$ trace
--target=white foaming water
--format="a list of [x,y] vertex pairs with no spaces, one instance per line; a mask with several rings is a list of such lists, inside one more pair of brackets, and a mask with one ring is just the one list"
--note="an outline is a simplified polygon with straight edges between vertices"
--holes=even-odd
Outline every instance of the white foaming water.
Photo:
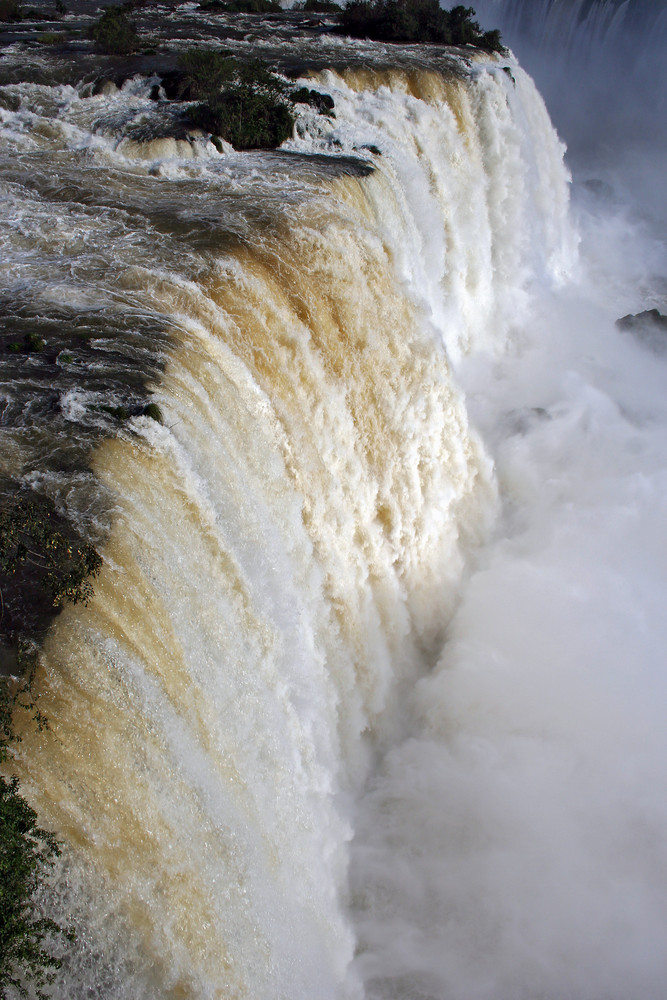
[[[583,257],[576,265],[563,152],[534,87],[515,64],[482,61],[456,79],[425,70],[324,73],[314,83],[335,95],[337,120],[323,130],[308,120],[290,145],[296,151],[365,152],[375,173],[281,185],[227,159],[180,162],[163,171],[118,163],[108,176],[128,200],[160,196],[187,224],[189,207],[229,192],[238,200],[229,249],[190,246],[181,261],[149,225],[135,233],[121,213],[86,217],[88,242],[101,249],[106,226],[128,227],[114,254],[115,295],[167,316],[176,344],[157,392],[166,426],[137,417],[130,432],[97,451],[95,472],[117,497],[116,522],[93,603],[64,613],[45,651],[42,705],[53,727],[21,744],[23,775],[43,822],[62,833],[67,845],[56,892],[80,933],[55,996],[237,998],[301,1000],[373,997],[430,1000],[653,1000],[665,979],[664,739],[660,727],[663,572],[664,363],[612,327],[615,316],[642,307],[637,279],[665,267],[658,247],[649,259],[640,233],[631,245],[636,274],[621,284],[610,250],[622,235],[616,219],[582,215]],[[7,245],[18,261],[28,220],[20,218]],[[85,169],[99,173],[108,150],[94,148]],[[69,122],[91,115],[74,101]]]
[[[334,73],[320,74],[319,85],[334,95],[341,122],[327,137],[328,146],[337,143],[349,151],[378,148],[382,158],[374,161],[385,184],[372,188],[369,197],[376,195],[373,211],[382,223],[381,236],[391,250],[398,277],[418,299],[455,362],[471,350],[502,351],[524,317],[529,287],[561,280],[572,264],[576,250],[568,218],[567,176],[548,116],[528,76],[513,64],[511,85],[500,64],[490,69],[487,63],[471,87],[468,82],[440,79],[432,72],[416,77],[348,72],[343,80]],[[307,138],[293,146],[312,148],[314,140]]]
[[635,303],[610,288],[603,304],[584,285],[540,303],[517,356],[500,363],[471,361],[466,374],[470,411],[494,454],[504,506],[496,540],[483,550],[467,584],[435,672],[416,687],[414,736],[389,754],[360,811],[353,855],[353,888],[359,911],[361,952],[357,961],[370,997],[524,998],[657,998],[663,996],[666,968],[665,797],[667,746],[663,722],[665,694],[665,543],[665,362],[614,329],[613,317]]
[[[664,349],[658,337],[643,345],[615,328],[615,318],[653,306],[665,313],[667,258],[664,241],[619,202],[581,188],[576,197],[582,255],[573,279],[558,291],[538,290],[512,351],[502,360],[470,354],[459,368],[471,416],[495,460],[503,508],[494,540],[479,552],[434,672],[415,686],[412,736],[387,754],[356,815],[351,878],[359,935],[356,965],[369,997],[463,1000],[621,1000],[662,998],[667,974],[664,942],[667,937],[665,811],[667,743],[662,722],[666,695],[664,602],[666,590],[664,527],[667,464]],[[612,169],[598,151],[586,164],[623,190],[631,173]],[[635,204],[662,205],[665,194],[651,189],[632,193]],[[626,149],[613,149],[624,169],[630,161]],[[656,135],[659,156],[665,134]]]

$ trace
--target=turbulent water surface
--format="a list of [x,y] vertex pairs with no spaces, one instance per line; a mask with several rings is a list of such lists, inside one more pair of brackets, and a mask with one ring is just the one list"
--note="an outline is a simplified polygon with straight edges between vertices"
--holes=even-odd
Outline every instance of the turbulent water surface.
[[[65,848],[43,905],[77,929],[53,993],[58,997],[296,1000],[659,1000],[667,974],[666,737],[663,733],[667,354],[659,337],[637,338],[613,325],[624,314],[667,305],[662,230],[629,210],[607,174],[583,173],[572,208],[565,154],[534,84],[513,58],[355,43],[248,18],[228,43],[239,51],[259,51],[335,101],[335,119],[302,106],[293,137],[277,153],[219,153],[207,137],[175,133],[166,104],[150,100],[156,74],[97,88],[86,42],[80,44],[81,79],[69,79],[65,55],[46,56],[26,35],[11,40],[0,65],[3,344],[39,329],[48,350],[3,356],[2,476],[45,493],[102,548],[105,562],[91,603],[60,614],[46,639],[38,687],[51,730],[26,733],[18,763],[27,796]],[[145,14],[185,43],[229,36],[228,24],[189,5]],[[162,425],[142,413],[148,397],[162,407]]]

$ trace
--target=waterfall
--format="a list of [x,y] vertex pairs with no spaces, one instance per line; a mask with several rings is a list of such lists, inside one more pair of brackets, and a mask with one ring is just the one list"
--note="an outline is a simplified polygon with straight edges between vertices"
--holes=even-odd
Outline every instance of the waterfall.
[[[470,423],[453,368],[473,351],[494,356],[514,339],[532,288],[562,282],[574,255],[563,152],[533,85],[520,69],[482,60],[451,76],[432,69],[323,71],[314,82],[336,99],[337,119],[324,136],[306,114],[292,143],[295,171],[272,172],[270,155],[246,172],[205,159],[147,170],[122,161],[125,149],[98,139],[83,166],[96,186],[112,171],[134,200],[167,199],[186,183],[192,200],[236,188],[237,233],[178,256],[158,243],[151,227],[133,237],[127,218],[113,280],[133,309],[163,317],[171,340],[163,375],[153,389],[165,416],[163,427],[143,417],[94,452],[93,471],[111,505],[111,531],[104,547],[105,565],[88,608],[70,608],[60,617],[44,649],[39,702],[50,721],[49,733],[25,734],[20,773],[43,823],[56,829],[66,845],[55,886],[59,906],[78,932],[55,996],[316,998],[360,996],[348,907],[348,861],[357,799],[378,757],[408,731],[407,694],[437,657],[467,557],[488,531],[497,503],[491,463]],[[298,158],[333,150],[370,157],[371,173],[305,173]],[[89,144],[82,132],[90,105],[69,90],[57,137],[67,150]],[[35,110],[27,130],[20,110],[5,117],[13,143],[33,142]],[[107,238],[105,221],[89,238],[100,249]],[[21,204],[23,229],[36,205]],[[142,99],[129,87],[116,103]],[[247,216],[254,203],[263,208],[264,220]]]
[[536,81],[558,131],[567,143],[571,170],[582,179],[603,180],[623,202],[641,210],[648,220],[659,220],[663,230],[667,219],[663,180],[667,166],[667,134],[663,125],[667,111],[667,73],[664,55],[667,45],[667,4],[662,0],[494,0],[479,0],[476,8],[483,24],[500,24],[504,38]]
[[[536,87],[514,58],[318,38],[297,45],[299,63],[317,65],[295,83],[332,95],[335,119],[301,105],[293,136],[278,152],[219,154],[205,136],[140,143],[131,129],[157,115],[152,78],[136,77],[101,93],[59,82],[12,83],[0,87],[3,298],[12,316],[85,328],[93,348],[53,361],[46,404],[37,359],[28,357],[2,390],[17,426],[2,425],[5,474],[46,492],[99,543],[105,561],[88,606],[69,606],[55,620],[40,655],[37,695],[50,729],[26,731],[16,753],[22,791],[64,847],[41,904],[77,932],[52,991],[61,1000],[438,1000],[662,1000],[666,970],[664,674],[665,363],[663,342],[618,331],[613,321],[625,313],[665,308],[665,245],[599,187],[577,187],[574,208],[565,151]],[[120,377],[105,389],[100,372],[124,370],[130,358],[161,408],[162,424],[139,412],[110,426],[109,410],[129,391]],[[629,4],[574,3],[560,28],[586,23],[592,39],[621,29]],[[288,60],[296,43],[257,34],[230,41]],[[535,31],[563,6],[533,5]],[[208,15],[187,10],[187,38]]]
[[[618,103],[625,109],[625,127],[632,128],[632,111],[643,121],[642,108],[637,106],[637,89],[650,90],[652,112],[657,113],[665,107],[667,85],[662,58],[667,40],[667,5],[660,0],[489,0],[480,0],[475,8],[483,22],[501,24],[506,42],[521,54],[522,62],[554,98],[559,88],[565,91],[561,101],[566,105],[574,73],[579,100],[587,101],[592,91],[603,110],[605,97],[618,114]],[[614,88],[620,78],[623,87]],[[614,100],[609,102],[610,93],[614,94]]]
[[569,56],[597,58],[607,45],[612,48],[624,42],[630,51],[630,42],[657,48],[660,43],[659,37],[665,29],[666,9],[664,3],[647,0],[539,0],[535,4],[525,0],[481,0],[477,6],[478,13],[488,20],[496,19],[502,22],[504,29],[513,40],[520,36],[531,39],[544,50],[555,51],[565,49]]

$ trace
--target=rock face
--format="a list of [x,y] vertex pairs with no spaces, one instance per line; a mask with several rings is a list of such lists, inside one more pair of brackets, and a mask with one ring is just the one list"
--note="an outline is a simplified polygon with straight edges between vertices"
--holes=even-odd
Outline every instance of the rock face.
[[629,332],[643,344],[654,351],[661,353],[667,352],[667,315],[662,314],[659,310],[654,308],[637,314],[629,314],[617,320],[616,325],[620,331]]

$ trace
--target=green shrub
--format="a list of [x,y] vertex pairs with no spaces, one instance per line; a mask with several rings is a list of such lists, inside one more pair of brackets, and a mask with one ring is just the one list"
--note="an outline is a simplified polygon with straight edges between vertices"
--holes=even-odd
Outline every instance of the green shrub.
[[339,13],[341,8],[334,0],[303,0],[295,5],[291,10],[316,13]]
[[24,348],[29,354],[34,352],[38,353],[42,352],[46,346],[46,341],[37,334],[33,333],[27,333],[24,338]]
[[275,148],[292,135],[294,120],[287,85],[260,60],[244,62],[232,60],[231,73],[223,91],[210,89],[205,100],[188,109],[188,117],[193,125],[224,139],[240,150],[267,148]]
[[4,507],[0,512],[0,588],[7,579],[25,569],[49,592],[54,606],[59,607],[67,601],[72,603],[85,602],[93,595],[92,587],[88,578],[97,576],[102,564],[102,558],[91,544],[65,535],[60,527],[53,503],[44,499],[38,503],[19,494],[5,501]]
[[[37,815],[20,794],[18,778],[0,776],[0,996],[5,1000],[9,990],[20,996],[27,996],[31,993],[41,1000],[48,1000],[45,991],[62,962],[50,952],[50,942],[59,935],[73,941],[73,934],[42,914],[33,899],[61,851],[54,835],[37,826]],[[36,663],[35,656],[22,646],[19,655],[19,669],[27,670],[22,679],[0,677],[0,764],[5,764],[9,757],[11,744],[20,741],[14,730],[14,716],[17,711],[28,712],[41,730],[46,727],[46,720],[36,707],[31,692]]]
[[232,79],[237,65],[236,60],[226,52],[207,49],[190,48],[178,56],[178,67],[177,96],[183,99],[199,99],[220,90],[223,85]]
[[35,353],[41,353],[47,346],[46,341],[37,334],[33,333],[27,333],[24,337],[22,342],[11,342],[7,344],[7,350],[12,352]]
[[12,987],[19,995],[28,996],[26,984],[31,983],[39,999],[48,997],[43,989],[54,979],[54,972],[61,964],[45,946],[45,940],[66,931],[53,921],[41,916],[33,900],[33,896],[60,852],[57,842],[53,835],[38,827],[36,814],[19,793],[18,779],[0,777],[0,995],[4,999],[8,987]]
[[92,408],[101,412],[104,412],[112,416],[121,421],[124,421],[128,419],[130,414],[127,408],[124,405],[114,406],[107,404],[101,404]]
[[294,118],[293,113],[284,101],[247,83],[235,83],[224,92],[214,96],[190,109],[189,116],[193,124],[228,141],[236,149],[241,150],[277,147],[293,134]]
[[482,33],[478,23],[472,19],[475,13],[473,9],[459,4],[448,11],[441,9],[437,0],[350,0],[341,12],[339,20],[339,31],[351,36],[391,42],[426,43],[449,45],[473,45],[489,51],[504,51],[498,30]]
[[138,48],[140,41],[135,22],[130,21],[124,10],[119,7],[108,7],[103,14],[89,29],[89,36],[95,43],[96,48],[105,54],[122,55],[133,52]]
[[493,29],[483,33],[481,37],[475,44],[482,49],[491,52],[505,53],[506,50],[501,41],[501,33],[499,29]]

